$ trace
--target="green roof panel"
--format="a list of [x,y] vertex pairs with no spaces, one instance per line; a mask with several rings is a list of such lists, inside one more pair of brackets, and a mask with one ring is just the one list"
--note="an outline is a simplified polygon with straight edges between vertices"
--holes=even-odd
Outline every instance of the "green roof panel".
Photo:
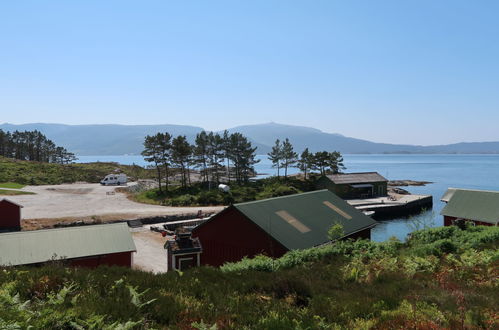
[[0,234],[0,265],[8,266],[23,265],[45,262],[54,259],[67,259],[107,254],[114,253],[136,251],[135,245],[128,227],[126,223],[118,223],[114,224],[109,224],[85,226],[66,228],[13,232]]
[[361,230],[375,226],[377,222],[356,209],[327,189],[299,194],[291,195],[245,203],[236,204],[233,206],[288,249],[303,249],[323,244],[328,242],[327,231],[333,224],[338,223],[343,225],[345,237]]
[[499,221],[499,192],[491,191],[468,190],[460,189],[453,189],[453,190],[448,203],[441,212],[441,215],[491,223],[497,225]]

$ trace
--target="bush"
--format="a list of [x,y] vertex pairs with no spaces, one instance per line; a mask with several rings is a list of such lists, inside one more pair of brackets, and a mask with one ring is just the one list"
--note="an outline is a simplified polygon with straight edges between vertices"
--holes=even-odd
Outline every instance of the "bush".
[[195,196],[189,194],[185,194],[177,197],[172,198],[168,201],[169,205],[174,206],[189,206],[195,204],[197,200]]

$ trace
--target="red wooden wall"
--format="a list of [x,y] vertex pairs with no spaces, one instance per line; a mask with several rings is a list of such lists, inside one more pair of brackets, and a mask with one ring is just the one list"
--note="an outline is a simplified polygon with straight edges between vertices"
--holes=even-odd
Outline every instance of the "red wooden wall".
[[[444,216],[444,226],[449,226],[453,225],[453,221],[457,219],[456,217],[446,216]],[[475,225],[492,226],[494,226],[495,225],[491,223],[474,220],[468,220],[466,221],[471,221],[475,223]]]
[[113,266],[132,267],[132,256],[133,252],[120,252],[122,253],[117,253],[94,256],[82,258],[72,259],[68,259],[69,263],[73,266],[80,267],[85,267],[94,268],[103,265],[109,266]]
[[285,247],[233,207],[229,207],[216,215],[206,223],[201,225],[193,230],[192,237],[199,237],[203,250],[201,257],[201,265],[221,266],[224,262],[233,262],[241,260],[244,256],[251,257],[260,254],[264,254],[273,257],[280,257],[288,251]]
[[0,231],[5,230],[20,230],[21,224],[21,207],[6,200],[0,200]]

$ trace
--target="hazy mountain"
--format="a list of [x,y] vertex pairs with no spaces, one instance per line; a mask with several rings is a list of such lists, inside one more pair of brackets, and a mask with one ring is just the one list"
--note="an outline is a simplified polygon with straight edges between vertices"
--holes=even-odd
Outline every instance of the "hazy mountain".
[[297,151],[301,151],[308,146],[310,151],[335,150],[345,153],[392,153],[415,152],[422,152],[421,147],[408,145],[401,145],[378,143],[348,137],[338,134],[325,133],[317,129],[307,127],[286,125],[274,123],[266,124],[242,126],[229,129],[230,132],[239,132],[247,136],[253,140],[264,145],[272,146],[278,137],[282,142],[287,136]]
[[14,125],[10,124],[1,124],[0,129],[5,131],[24,130],[39,130],[58,145],[62,146],[78,155],[111,155],[134,154],[140,154],[143,148],[142,144],[146,135],[150,135],[160,132],[168,132],[173,135],[186,135],[190,141],[194,141],[195,135],[204,129],[199,127],[179,125],[117,125],[113,124],[105,125],[73,125],[35,123],[31,124]]
[[[337,150],[343,153],[499,153],[499,142],[488,142],[460,143],[448,145],[424,146],[376,143],[365,140],[348,137],[338,134],[326,133],[314,128],[269,123],[265,124],[240,126],[229,129],[229,132],[240,132],[249,138],[258,149],[258,153],[263,154],[268,153],[276,138],[282,139],[289,138],[296,150],[300,152],[307,147],[312,151],[329,150]],[[179,125],[71,125],[35,123],[21,125],[1,124],[0,128],[6,131],[23,130],[39,130],[57,144],[65,147],[78,155],[107,155],[140,154],[144,137],[159,132],[168,132],[173,135],[186,135],[192,143],[196,134],[204,129],[200,127]]]

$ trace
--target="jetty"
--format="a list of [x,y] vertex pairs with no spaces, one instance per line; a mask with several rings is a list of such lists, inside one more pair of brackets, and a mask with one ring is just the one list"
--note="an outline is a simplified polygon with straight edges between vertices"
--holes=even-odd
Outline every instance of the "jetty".
[[356,199],[350,199],[346,201],[360,211],[374,211],[375,213],[372,217],[379,220],[392,218],[401,216],[405,216],[417,213],[425,209],[431,209],[433,205],[433,197],[430,195],[412,195],[414,194],[407,195],[389,194],[391,195],[370,198]]

